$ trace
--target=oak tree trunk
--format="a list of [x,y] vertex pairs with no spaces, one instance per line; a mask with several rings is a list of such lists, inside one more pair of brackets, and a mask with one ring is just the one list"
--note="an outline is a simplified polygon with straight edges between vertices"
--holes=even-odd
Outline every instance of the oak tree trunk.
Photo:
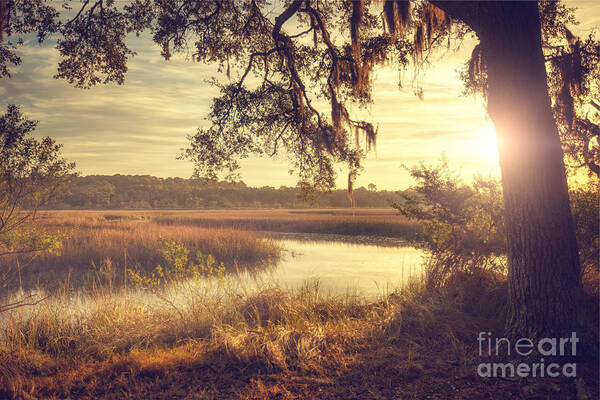
[[516,3],[497,3],[487,23],[482,23],[477,31],[487,66],[488,80],[488,112],[496,127],[505,207],[508,255],[509,318],[507,322],[508,333],[513,336],[542,337],[556,336],[576,329],[578,308],[582,294],[579,260],[574,227],[570,209],[563,154],[556,124],[552,114],[543,55],[537,2]]

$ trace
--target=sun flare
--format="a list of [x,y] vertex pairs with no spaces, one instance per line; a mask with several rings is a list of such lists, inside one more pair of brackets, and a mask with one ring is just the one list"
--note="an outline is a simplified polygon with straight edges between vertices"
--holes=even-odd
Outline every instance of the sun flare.
[[498,163],[499,158],[498,153],[498,147],[495,128],[493,124],[491,122],[476,131],[471,150],[480,158],[482,158],[490,162]]

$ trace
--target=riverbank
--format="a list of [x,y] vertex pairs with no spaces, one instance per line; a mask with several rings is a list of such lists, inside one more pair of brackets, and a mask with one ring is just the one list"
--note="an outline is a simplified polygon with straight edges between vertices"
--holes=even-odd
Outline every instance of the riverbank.
[[351,235],[328,233],[313,233],[289,232],[255,231],[258,236],[278,240],[293,240],[311,243],[322,242],[332,242],[385,247],[404,247],[409,246],[407,240],[397,237],[393,237],[366,235]]
[[477,365],[482,362],[477,349],[477,332],[501,333],[501,313],[505,290],[503,282],[490,277],[464,277],[462,286],[432,294],[416,283],[373,302],[350,296],[329,297],[320,293],[317,286],[307,286],[293,293],[270,287],[243,294],[230,292],[221,298],[202,297],[198,291],[189,291],[187,307],[166,296],[162,307],[140,306],[140,297],[124,298],[106,297],[92,309],[86,308],[78,315],[62,311],[47,302],[45,311],[38,311],[33,321],[14,319],[9,330],[8,345],[0,353],[0,376],[3,395],[27,398],[132,399],[451,399],[516,398],[589,399],[598,398],[597,365],[594,360],[582,360],[578,365],[578,379],[544,378],[518,379],[482,378],[477,375]]
[[181,212],[173,211],[156,214],[152,218],[157,224],[184,226],[197,226],[215,228],[231,228],[243,230],[291,233],[328,234],[340,235],[351,237],[380,237],[409,240],[415,237],[420,233],[421,228],[419,224],[401,216],[393,209],[323,209],[301,210],[271,209],[239,210],[204,210]]

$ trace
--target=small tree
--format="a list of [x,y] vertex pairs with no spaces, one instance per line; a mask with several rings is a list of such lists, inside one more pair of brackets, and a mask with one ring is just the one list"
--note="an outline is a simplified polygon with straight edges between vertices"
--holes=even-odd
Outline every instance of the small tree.
[[[469,185],[462,182],[457,174],[453,174],[445,160],[438,166],[428,166],[423,164],[407,169],[417,185],[400,194],[403,201],[393,205],[402,215],[420,221],[424,227],[422,233],[411,241],[413,245],[424,250],[430,257],[427,267],[427,284],[431,287],[443,286],[453,273],[471,273],[483,270],[493,270],[505,273],[507,250],[504,229],[504,208],[499,180],[489,177],[475,176],[473,183]],[[573,213],[580,260],[584,273],[591,274],[598,273],[598,232],[599,184],[597,179],[591,177],[586,185],[574,187],[570,192],[571,208]]]
[[[19,265],[17,257],[25,255],[32,257],[42,251],[56,251],[60,244],[57,237],[46,232],[35,224],[38,211],[58,196],[67,180],[72,173],[74,165],[61,157],[60,152],[61,146],[48,136],[40,140],[29,136],[37,125],[37,121],[30,120],[23,116],[18,106],[9,105],[4,115],[0,116],[0,256],[7,261],[1,263],[0,276],[0,285],[6,286],[14,276],[18,269],[10,266]],[[23,301],[12,304],[0,306],[0,312],[22,305]]]

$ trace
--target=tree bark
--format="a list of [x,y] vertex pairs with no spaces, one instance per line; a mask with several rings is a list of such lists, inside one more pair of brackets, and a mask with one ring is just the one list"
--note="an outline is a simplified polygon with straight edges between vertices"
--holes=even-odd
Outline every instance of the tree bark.
[[554,337],[576,330],[579,322],[579,308],[583,294],[575,233],[569,202],[563,154],[556,124],[553,117],[547,85],[547,79],[542,49],[538,2],[481,1],[477,2],[431,0],[436,6],[470,26],[478,34],[487,66],[488,100],[488,112],[496,127],[505,206],[505,223],[507,232],[509,307],[507,333],[514,337]]
[[537,2],[489,3],[486,23],[480,24],[478,34],[487,66],[488,80],[488,112],[496,127],[505,206],[505,218],[507,233],[508,259],[509,317],[506,329],[511,336],[542,337],[553,337],[576,330],[577,314],[582,294],[579,260],[573,220],[571,214],[563,155],[557,127],[552,114],[541,42],[541,29]]

